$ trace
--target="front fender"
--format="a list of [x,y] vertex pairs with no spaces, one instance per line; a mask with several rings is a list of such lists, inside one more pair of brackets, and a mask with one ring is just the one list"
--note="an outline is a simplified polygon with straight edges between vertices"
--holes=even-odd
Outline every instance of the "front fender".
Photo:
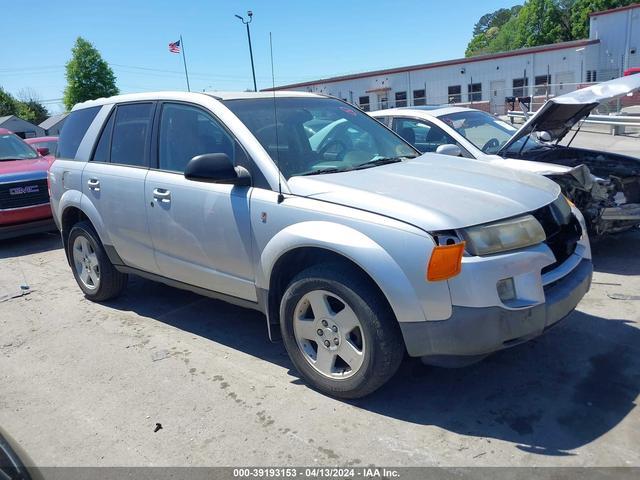
[[379,287],[387,299],[398,321],[424,321],[425,316],[411,283],[400,267],[383,247],[364,234],[348,226],[325,221],[309,221],[295,224],[285,228],[272,237],[261,253],[256,283],[258,287],[267,290],[274,265],[281,256],[294,249],[304,247],[313,247],[328,250],[343,256],[355,263],[367,273]]

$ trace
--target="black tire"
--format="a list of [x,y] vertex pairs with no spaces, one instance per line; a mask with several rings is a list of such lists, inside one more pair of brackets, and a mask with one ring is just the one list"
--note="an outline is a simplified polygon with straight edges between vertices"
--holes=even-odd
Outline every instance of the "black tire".
[[[128,275],[120,272],[115,268],[109,259],[100,240],[91,223],[86,221],[82,221],[75,224],[71,229],[68,238],[67,246],[68,250],[67,253],[74,277],[87,298],[93,301],[100,302],[108,300],[117,297],[127,285]],[[80,236],[84,237],[92,247],[96,255],[99,267],[99,278],[98,287],[94,289],[87,288],[81,280],[74,262],[74,258],[73,247],[76,240]]]
[[[384,298],[371,281],[355,268],[338,264],[311,266],[295,276],[286,289],[281,300],[280,309],[280,325],[285,347],[294,365],[300,374],[309,385],[325,394],[336,397],[350,399],[358,398],[368,395],[386,383],[398,370],[406,350],[397,320]],[[315,290],[322,290],[335,294],[345,301],[357,316],[367,347],[364,351],[362,364],[352,377],[341,379],[334,379],[323,375],[312,367],[299,346],[294,333],[294,313],[299,301],[308,293]]]

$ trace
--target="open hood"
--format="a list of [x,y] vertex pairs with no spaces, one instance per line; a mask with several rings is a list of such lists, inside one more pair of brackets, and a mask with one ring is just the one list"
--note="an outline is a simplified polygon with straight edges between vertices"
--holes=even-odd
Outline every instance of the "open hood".
[[499,154],[508,150],[510,146],[522,138],[532,133],[545,131],[549,133],[552,141],[559,141],[569,132],[574,125],[589,115],[593,109],[602,103],[607,102],[626,95],[640,88],[640,75],[630,75],[594,85],[549,99],[500,149]]

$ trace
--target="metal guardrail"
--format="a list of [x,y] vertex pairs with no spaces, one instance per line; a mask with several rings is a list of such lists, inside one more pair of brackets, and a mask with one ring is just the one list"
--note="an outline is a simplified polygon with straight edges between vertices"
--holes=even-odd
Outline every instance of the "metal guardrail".
[[[623,134],[625,133],[625,127],[631,127],[640,128],[640,116],[624,115],[597,115],[591,114],[583,122],[587,124],[605,125],[610,126],[612,135]],[[516,111],[508,111],[507,114],[512,124],[515,117],[526,119],[533,115],[535,112],[526,115],[522,112]]]

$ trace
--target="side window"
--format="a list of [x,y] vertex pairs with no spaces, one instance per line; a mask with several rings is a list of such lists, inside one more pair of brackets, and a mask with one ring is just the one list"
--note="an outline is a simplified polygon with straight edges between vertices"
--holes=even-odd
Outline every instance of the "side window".
[[58,158],[67,159],[75,159],[76,154],[82,140],[88,129],[101,107],[97,106],[73,111],[67,117],[59,137]]
[[210,153],[225,153],[235,162],[235,142],[231,137],[210,114],[196,107],[181,104],[165,103],[162,108],[159,133],[159,149],[158,153],[159,169],[182,173],[190,160],[195,156]]
[[92,158],[92,161],[99,162],[110,162],[110,152],[111,142],[113,127],[115,116],[115,111],[110,113],[110,115],[108,120],[102,131],[97,145]]
[[115,119],[112,134],[110,159],[111,163],[135,166],[148,166],[147,160],[149,147],[149,138],[152,120],[154,103],[139,103],[137,104],[129,104],[119,105],[115,113]]
[[446,144],[450,144],[459,145],[452,137],[439,127],[428,122],[414,119],[402,118],[395,118],[393,124],[393,129],[402,137],[422,152],[435,152],[438,146]]

